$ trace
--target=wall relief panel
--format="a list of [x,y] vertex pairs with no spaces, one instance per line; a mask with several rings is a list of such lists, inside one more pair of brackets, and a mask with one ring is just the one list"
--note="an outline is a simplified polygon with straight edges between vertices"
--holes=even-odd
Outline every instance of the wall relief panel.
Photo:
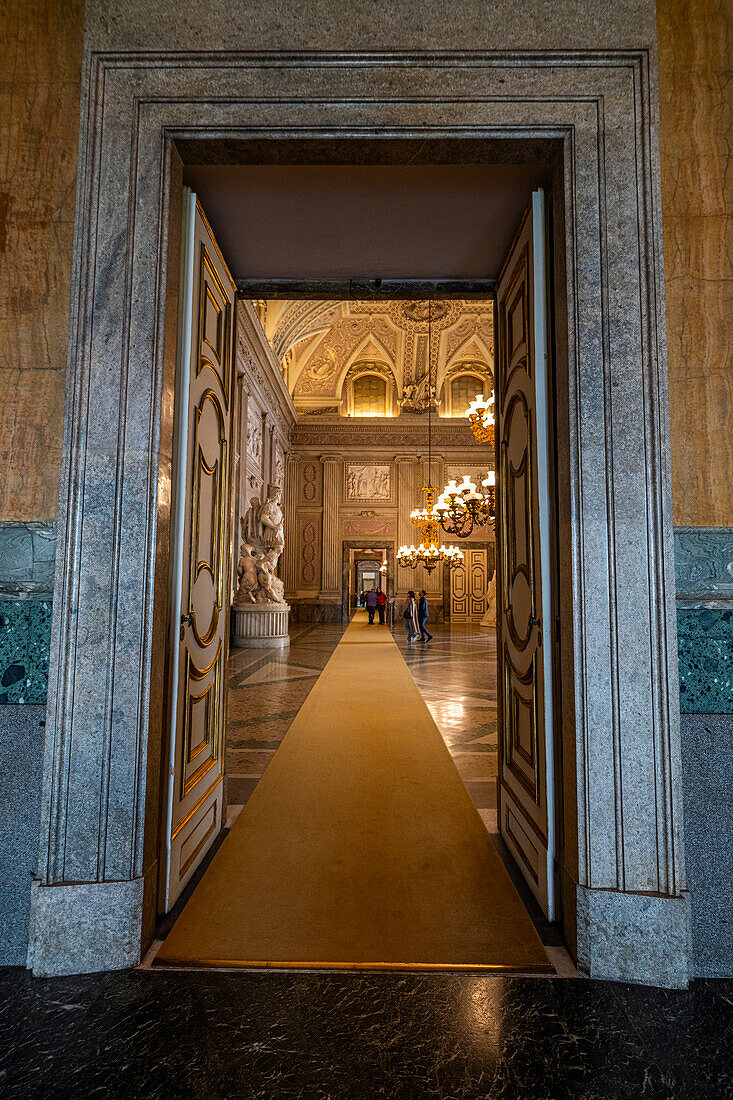
[[301,487],[301,500],[307,504],[320,504],[321,500],[321,465],[319,461],[314,459],[308,459],[302,462],[300,483]]
[[392,471],[390,465],[366,465],[347,463],[345,467],[345,500],[360,500],[371,501],[392,499]]
[[314,516],[302,518],[300,522],[299,545],[300,549],[299,562],[299,571],[300,583],[306,587],[318,587],[320,582],[320,544],[319,539],[320,517]]
[[262,426],[262,416],[258,407],[250,402],[248,410],[246,438],[246,447],[248,455],[256,462],[260,463],[262,459],[263,433]]
[[395,538],[395,517],[381,515],[373,510],[364,510],[357,514],[344,516],[343,525],[343,536],[348,539],[362,536],[372,538],[382,537]]

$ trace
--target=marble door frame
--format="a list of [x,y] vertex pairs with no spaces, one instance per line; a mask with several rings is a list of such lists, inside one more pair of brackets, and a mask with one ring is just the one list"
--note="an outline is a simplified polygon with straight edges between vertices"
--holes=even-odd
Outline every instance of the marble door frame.
[[334,53],[89,53],[84,69],[67,390],[38,877],[32,887],[29,964],[38,975],[135,966],[154,926],[165,639],[175,333],[177,183],[181,173],[175,142],[247,138],[440,138],[529,153],[555,143],[561,152],[554,193],[560,600],[557,634],[563,638],[561,727],[565,852],[562,873],[566,935],[582,969],[593,976],[683,986],[689,978],[689,905],[683,863],[680,757],[655,57],[648,50],[603,51]]
[[395,588],[395,538],[384,538],[378,539],[342,539],[342,581],[341,596],[342,622],[348,621],[350,612],[349,601],[349,575],[351,564],[350,556],[353,550],[362,549],[367,551],[374,550],[386,550],[388,567],[387,577],[391,580],[392,587]]

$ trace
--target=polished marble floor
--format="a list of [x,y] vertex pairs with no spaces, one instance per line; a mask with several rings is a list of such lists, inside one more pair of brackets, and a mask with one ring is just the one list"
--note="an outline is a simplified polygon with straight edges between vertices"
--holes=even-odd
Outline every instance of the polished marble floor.
[[[315,1100],[470,1100],[733,1100],[733,981],[695,982],[688,991],[669,991],[590,981],[470,974],[160,971],[150,969],[49,980],[34,979],[26,970],[0,969],[0,1095],[5,1100],[100,1098]],[[408,650],[401,630],[394,635],[482,814],[491,814],[496,763],[495,661],[494,636],[473,627],[435,627],[435,642]],[[340,638],[340,626],[295,626],[290,652],[242,650],[231,659],[228,722],[229,802],[246,800]]]
[[[435,626],[430,627],[434,636],[430,643],[415,642],[408,648],[404,631],[398,626],[393,634],[478,809],[490,812],[496,806],[496,634],[476,626]],[[337,645],[345,628],[338,624],[293,625],[290,648],[283,650],[233,650],[229,664],[227,708],[227,800],[231,807],[241,806],[248,798],[279,745],[293,719]],[[379,708],[379,684],[374,690],[374,707]]]
[[424,1100],[618,1100],[724,1100],[733,1096],[730,1037],[733,1032],[733,982],[701,982],[684,992],[577,981],[454,974],[373,974],[170,972],[134,971],[42,981],[19,969],[0,971],[0,1094],[4,1100],[83,1100],[90,1098],[232,1100],[239,1098],[326,1100]]

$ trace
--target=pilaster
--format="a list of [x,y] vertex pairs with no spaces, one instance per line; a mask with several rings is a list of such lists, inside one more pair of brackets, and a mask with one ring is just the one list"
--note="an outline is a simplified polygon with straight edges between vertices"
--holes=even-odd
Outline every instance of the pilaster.
[[323,466],[322,555],[321,597],[339,596],[341,589],[341,548],[338,542],[338,520],[339,480],[341,468],[340,459],[336,456],[322,456],[320,460]]
[[[410,518],[410,511],[416,506],[418,461],[418,457],[413,455],[403,456],[399,455],[394,458],[397,471],[398,539],[398,546],[414,544],[417,533]],[[399,598],[405,595],[409,589],[414,588],[416,570],[397,566],[396,571],[397,582],[395,595]]]
[[282,558],[283,566],[283,581],[285,588],[286,597],[291,597],[296,593],[297,587],[298,554],[297,507],[298,481],[298,459],[288,453],[286,460],[284,501],[285,509],[285,544]]

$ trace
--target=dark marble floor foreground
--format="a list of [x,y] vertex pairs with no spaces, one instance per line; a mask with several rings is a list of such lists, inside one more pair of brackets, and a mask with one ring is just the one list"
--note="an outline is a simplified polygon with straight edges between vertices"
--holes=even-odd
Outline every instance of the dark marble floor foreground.
[[590,982],[459,975],[395,975],[175,972],[128,972],[50,980],[35,979],[23,970],[0,970],[0,1095],[6,1100],[107,1097],[218,1100],[237,1098],[359,1100],[363,1098],[501,1098],[531,1100],[642,1098],[680,1100],[732,1098],[733,982],[699,982],[685,993]]

